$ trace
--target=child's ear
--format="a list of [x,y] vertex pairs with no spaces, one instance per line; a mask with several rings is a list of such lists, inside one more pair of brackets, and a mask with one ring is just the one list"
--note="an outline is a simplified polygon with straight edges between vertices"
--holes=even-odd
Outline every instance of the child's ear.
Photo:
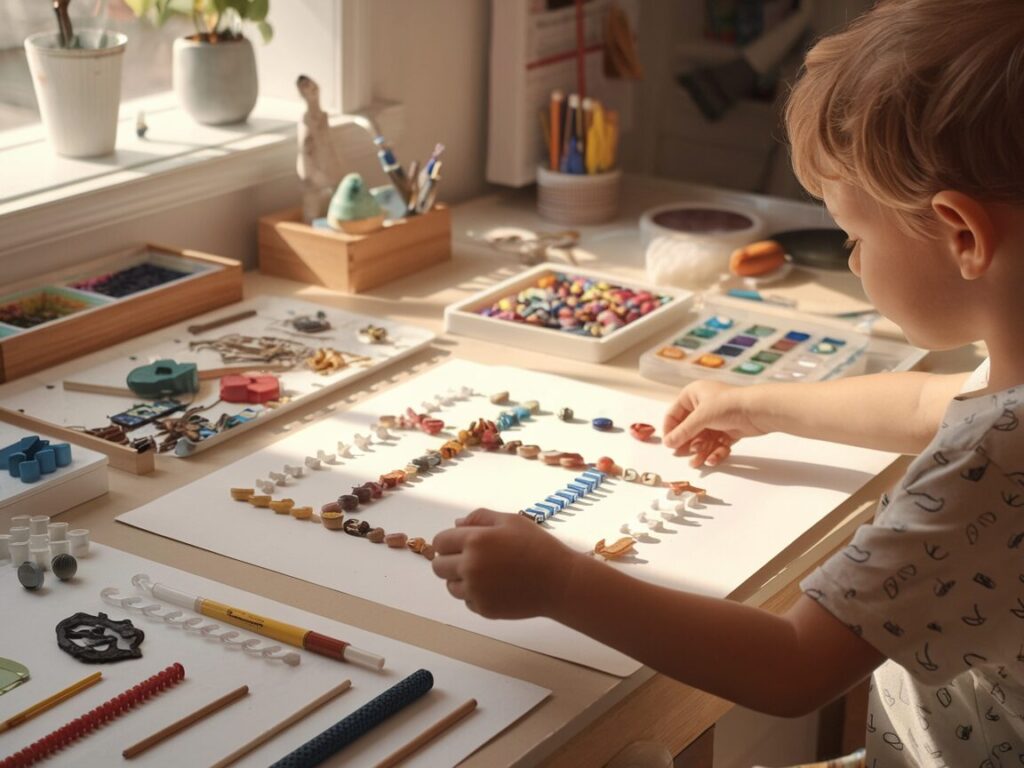
[[932,199],[932,207],[938,217],[940,226],[940,238],[945,241],[958,264],[963,278],[969,280],[974,280],[985,274],[994,256],[996,233],[994,223],[985,206],[973,198],[956,191],[947,190],[937,193]]

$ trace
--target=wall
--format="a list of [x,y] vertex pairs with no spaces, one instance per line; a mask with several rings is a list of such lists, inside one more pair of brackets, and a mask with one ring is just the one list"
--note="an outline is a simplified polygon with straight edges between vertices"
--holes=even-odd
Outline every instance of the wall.
[[394,147],[399,160],[405,164],[414,159],[424,160],[438,141],[445,145],[441,199],[448,202],[457,202],[480,194],[487,188],[484,179],[486,136],[490,0],[373,0],[373,43],[371,46],[374,98],[404,103],[406,119],[402,135]]

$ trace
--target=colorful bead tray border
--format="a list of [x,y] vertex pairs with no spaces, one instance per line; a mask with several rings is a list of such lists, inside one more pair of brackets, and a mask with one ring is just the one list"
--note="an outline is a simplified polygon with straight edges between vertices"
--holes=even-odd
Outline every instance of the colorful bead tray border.
[[[737,302],[708,297],[687,323],[640,355],[640,373],[647,378],[671,384],[681,384],[697,378],[708,378],[740,385],[764,382],[810,382],[881,370],[910,370],[926,353],[907,344],[873,338],[838,320],[830,323],[819,317],[787,310],[766,311],[750,306],[752,302]],[[869,360],[876,351],[877,360]]]
[[[445,310],[445,331],[481,338],[494,343],[519,347],[577,360],[601,363],[626,351],[651,334],[665,329],[678,322],[688,310],[693,297],[691,292],[678,289],[661,288],[580,267],[563,268],[549,264],[541,264],[476,294],[468,299],[449,305]],[[540,326],[483,316],[480,312],[508,297],[534,286],[542,279],[559,274],[578,276],[636,291],[645,291],[653,295],[666,296],[668,300],[649,313],[604,336],[597,337]]]

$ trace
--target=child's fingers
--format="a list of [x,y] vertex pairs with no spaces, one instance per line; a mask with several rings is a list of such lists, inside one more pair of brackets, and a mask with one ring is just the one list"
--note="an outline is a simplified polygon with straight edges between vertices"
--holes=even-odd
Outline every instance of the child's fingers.
[[456,526],[466,526],[495,525],[500,519],[502,514],[485,508],[479,508],[472,511],[469,515],[459,518],[455,521]]
[[464,547],[466,539],[475,532],[472,526],[465,526],[463,527],[453,528],[442,531],[435,536],[432,542],[436,555],[453,555],[461,553]]
[[460,559],[458,555],[436,555],[432,562],[432,568],[435,574],[442,579],[451,580],[459,580],[461,577],[459,570]]
[[726,459],[727,459],[731,452],[731,445],[720,445],[713,450],[707,455],[706,462],[708,466],[715,466]]
[[445,583],[450,594],[457,599],[461,600],[465,600],[466,598],[464,586],[464,582],[460,580],[450,580]]

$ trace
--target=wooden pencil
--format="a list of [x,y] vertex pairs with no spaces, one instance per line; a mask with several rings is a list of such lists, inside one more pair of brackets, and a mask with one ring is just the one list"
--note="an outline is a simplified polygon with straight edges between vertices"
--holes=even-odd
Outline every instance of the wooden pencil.
[[248,694],[249,690],[247,684],[236,689],[169,725],[121,752],[124,758],[129,759],[138,755],[159,743],[184,730],[208,716],[240,699]]
[[62,690],[54,694],[0,723],[0,734],[14,727],[70,698],[99,681],[102,677],[102,672],[97,671]]
[[261,734],[240,747],[224,758],[215,763],[211,768],[225,768],[268,741],[289,727],[350,688],[351,680],[346,680],[341,683]]
[[397,765],[442,733],[453,726],[477,708],[477,703],[476,699],[470,699],[423,731],[406,744],[395,751],[376,764],[375,768],[391,768]]

